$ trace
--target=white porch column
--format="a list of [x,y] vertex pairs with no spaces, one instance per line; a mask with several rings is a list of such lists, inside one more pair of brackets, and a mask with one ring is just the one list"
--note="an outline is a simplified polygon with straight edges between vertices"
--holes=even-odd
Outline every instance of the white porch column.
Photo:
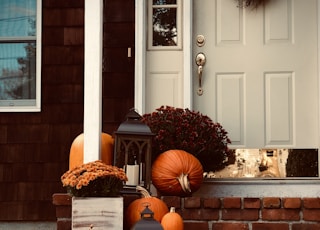
[[146,54],[146,12],[146,0],[135,0],[135,84],[134,107],[140,115],[145,113],[145,82],[146,62],[145,58]]
[[85,57],[84,78],[84,163],[94,161],[100,159],[100,143],[102,127],[101,123],[102,111],[102,48],[103,26],[103,0],[85,0],[85,36],[84,40],[85,44],[84,49]]

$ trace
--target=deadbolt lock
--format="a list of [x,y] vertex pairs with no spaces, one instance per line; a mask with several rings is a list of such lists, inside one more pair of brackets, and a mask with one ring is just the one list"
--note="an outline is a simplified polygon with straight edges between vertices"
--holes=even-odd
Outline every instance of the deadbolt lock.
[[197,46],[200,47],[204,46],[205,42],[205,38],[204,35],[197,35],[196,42]]

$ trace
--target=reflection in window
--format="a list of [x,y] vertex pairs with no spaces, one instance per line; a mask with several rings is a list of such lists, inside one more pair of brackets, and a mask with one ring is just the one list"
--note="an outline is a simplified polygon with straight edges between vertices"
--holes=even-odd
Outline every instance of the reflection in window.
[[29,106],[37,106],[37,92],[36,59],[37,35],[37,0],[1,0],[0,3],[0,107]]
[[177,1],[171,0],[154,0],[152,7],[152,46],[178,46],[178,22],[177,24],[178,17],[178,13],[177,9],[178,9]]
[[18,37],[35,36],[36,32],[36,0],[1,0],[0,5],[0,37]]
[[177,26],[176,17],[177,13],[176,9],[172,8],[158,8],[153,10],[153,46],[176,46],[177,44]]
[[36,97],[35,91],[36,85],[36,76],[35,63],[36,59],[35,50],[35,45],[34,41],[29,43],[10,43],[0,44],[0,50],[2,51],[0,54],[1,65],[2,67],[0,75],[0,100],[30,99],[35,99]]
[[318,164],[318,149],[237,149],[235,152],[235,159],[227,166],[222,170],[215,172],[206,172],[206,177],[209,178],[275,178],[298,177],[319,177]]
[[164,5],[177,4],[177,0],[153,0],[153,5]]

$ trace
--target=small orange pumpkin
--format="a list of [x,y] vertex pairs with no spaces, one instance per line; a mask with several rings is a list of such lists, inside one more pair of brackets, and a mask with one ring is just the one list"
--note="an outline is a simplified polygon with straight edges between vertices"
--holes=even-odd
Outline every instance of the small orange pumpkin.
[[175,207],[171,207],[170,210],[170,212],[164,215],[161,221],[161,224],[164,230],[183,230],[184,228],[183,220],[181,216],[177,213],[175,211]]
[[162,195],[166,195],[181,196],[189,195],[199,189],[203,181],[203,169],[201,164],[199,160],[191,154],[183,150],[169,150],[160,154],[154,162],[152,168],[152,183]]
[[138,221],[141,219],[141,212],[145,209],[146,205],[154,214],[154,219],[160,222],[162,218],[165,214],[169,212],[169,210],[166,204],[160,199],[156,197],[151,196],[148,191],[144,188],[140,186],[137,186],[137,191],[138,191],[142,194],[142,198],[137,199],[132,202],[128,207],[125,214],[126,224],[129,230]]
[[[82,133],[76,137],[72,143],[70,150],[69,157],[69,169],[71,169],[77,166],[79,166],[83,164],[84,151],[84,134]],[[113,158],[114,140],[112,136],[106,133],[102,133],[101,136],[101,159],[105,164],[112,165]]]

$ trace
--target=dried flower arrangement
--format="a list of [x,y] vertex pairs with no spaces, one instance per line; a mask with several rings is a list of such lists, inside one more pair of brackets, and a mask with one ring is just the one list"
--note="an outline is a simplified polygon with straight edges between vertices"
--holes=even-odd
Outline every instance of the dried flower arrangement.
[[199,159],[205,171],[214,171],[222,169],[227,165],[230,159],[234,159],[234,152],[226,146],[231,142],[227,135],[227,133],[219,123],[215,123],[207,116],[203,115],[199,112],[192,111],[188,109],[184,109],[167,106],[162,106],[155,111],[155,112],[143,115],[141,120],[149,126],[152,132],[156,134],[153,144],[153,160],[161,153],[167,150],[174,149],[179,149],[184,150],[192,154]]
[[67,188],[67,192],[73,196],[80,197],[111,197],[118,196],[120,191],[123,187],[124,182],[128,180],[124,170],[115,166],[105,164],[100,160],[88,163],[87,163],[69,170],[62,175],[61,179],[63,186]]

